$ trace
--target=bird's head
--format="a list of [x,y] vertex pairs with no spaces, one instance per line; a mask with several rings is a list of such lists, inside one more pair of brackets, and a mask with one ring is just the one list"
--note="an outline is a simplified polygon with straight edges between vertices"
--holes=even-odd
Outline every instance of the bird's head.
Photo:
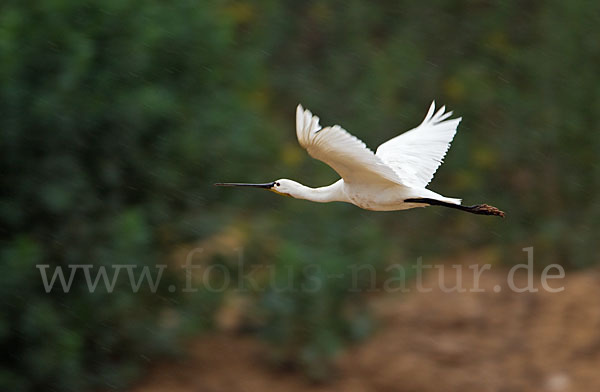
[[213,185],[217,186],[240,187],[252,187],[266,189],[275,193],[286,196],[294,197],[293,194],[294,190],[298,188],[299,184],[297,182],[287,179],[280,179],[275,181],[267,183],[217,183]]
[[270,190],[278,194],[291,197],[295,197],[295,192],[298,188],[300,184],[294,181],[287,179],[281,179],[274,181],[274,186]]

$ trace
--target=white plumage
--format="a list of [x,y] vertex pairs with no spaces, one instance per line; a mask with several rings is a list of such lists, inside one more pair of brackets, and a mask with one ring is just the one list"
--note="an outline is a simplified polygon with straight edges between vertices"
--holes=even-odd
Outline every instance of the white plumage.
[[494,207],[484,204],[462,207],[460,199],[445,197],[425,188],[429,183],[442,162],[462,118],[450,119],[452,112],[445,112],[445,106],[436,111],[433,101],[422,123],[418,126],[380,145],[375,154],[360,140],[337,125],[322,128],[319,123],[319,118],[298,104],[296,115],[296,130],[299,143],[313,157],[326,163],[341,176],[340,180],[329,186],[318,188],[310,188],[291,180],[283,179],[263,184],[223,183],[215,184],[222,186],[247,186],[265,188],[277,193],[318,202],[342,201],[351,203],[365,209],[383,211],[399,210],[430,205],[440,205],[479,214],[504,216],[503,212]]
[[447,120],[452,114],[451,110],[445,113],[445,105],[435,113],[435,103],[433,101],[423,122],[417,127],[389,140],[378,147],[376,155],[394,169],[402,179],[404,183],[414,187],[424,187],[428,185],[444,158],[456,133],[457,128],[462,118]]

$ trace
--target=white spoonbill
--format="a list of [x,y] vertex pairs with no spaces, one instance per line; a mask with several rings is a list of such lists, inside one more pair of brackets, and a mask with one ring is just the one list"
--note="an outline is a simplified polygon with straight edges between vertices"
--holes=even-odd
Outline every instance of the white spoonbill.
[[363,209],[379,211],[393,211],[433,205],[448,207],[476,214],[493,215],[504,217],[504,213],[495,207],[485,204],[467,206],[461,205],[461,199],[445,197],[426,188],[443,159],[455,134],[461,118],[449,119],[453,112],[445,112],[445,106],[435,112],[435,102],[433,102],[423,121],[419,126],[385,142],[374,153],[361,141],[337,125],[323,128],[319,124],[319,118],[298,104],[296,116],[296,128],[298,141],[312,157],[324,162],[333,168],[342,178],[336,182],[326,187],[311,188],[289,179],[280,179],[272,182],[259,184],[239,183],[216,183],[217,186],[255,187],[269,190],[279,194],[321,203],[338,201],[351,203]]

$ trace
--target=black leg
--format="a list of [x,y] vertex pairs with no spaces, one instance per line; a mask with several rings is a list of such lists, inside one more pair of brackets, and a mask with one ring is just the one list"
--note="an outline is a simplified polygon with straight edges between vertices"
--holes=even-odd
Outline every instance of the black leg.
[[481,204],[469,206],[458,205],[438,200],[426,198],[413,198],[411,199],[406,199],[405,202],[410,203],[421,203],[425,204],[442,206],[456,209],[476,214],[487,215],[493,215],[503,217],[505,216],[505,213],[497,208],[486,204]]

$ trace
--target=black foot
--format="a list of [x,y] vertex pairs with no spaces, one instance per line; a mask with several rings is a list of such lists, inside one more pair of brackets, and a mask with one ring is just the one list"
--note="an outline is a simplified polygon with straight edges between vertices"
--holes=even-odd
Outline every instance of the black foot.
[[505,213],[497,208],[486,204],[478,204],[480,205],[476,205],[467,207],[470,213],[471,212],[476,214],[489,215],[499,216],[504,218],[505,217]]

